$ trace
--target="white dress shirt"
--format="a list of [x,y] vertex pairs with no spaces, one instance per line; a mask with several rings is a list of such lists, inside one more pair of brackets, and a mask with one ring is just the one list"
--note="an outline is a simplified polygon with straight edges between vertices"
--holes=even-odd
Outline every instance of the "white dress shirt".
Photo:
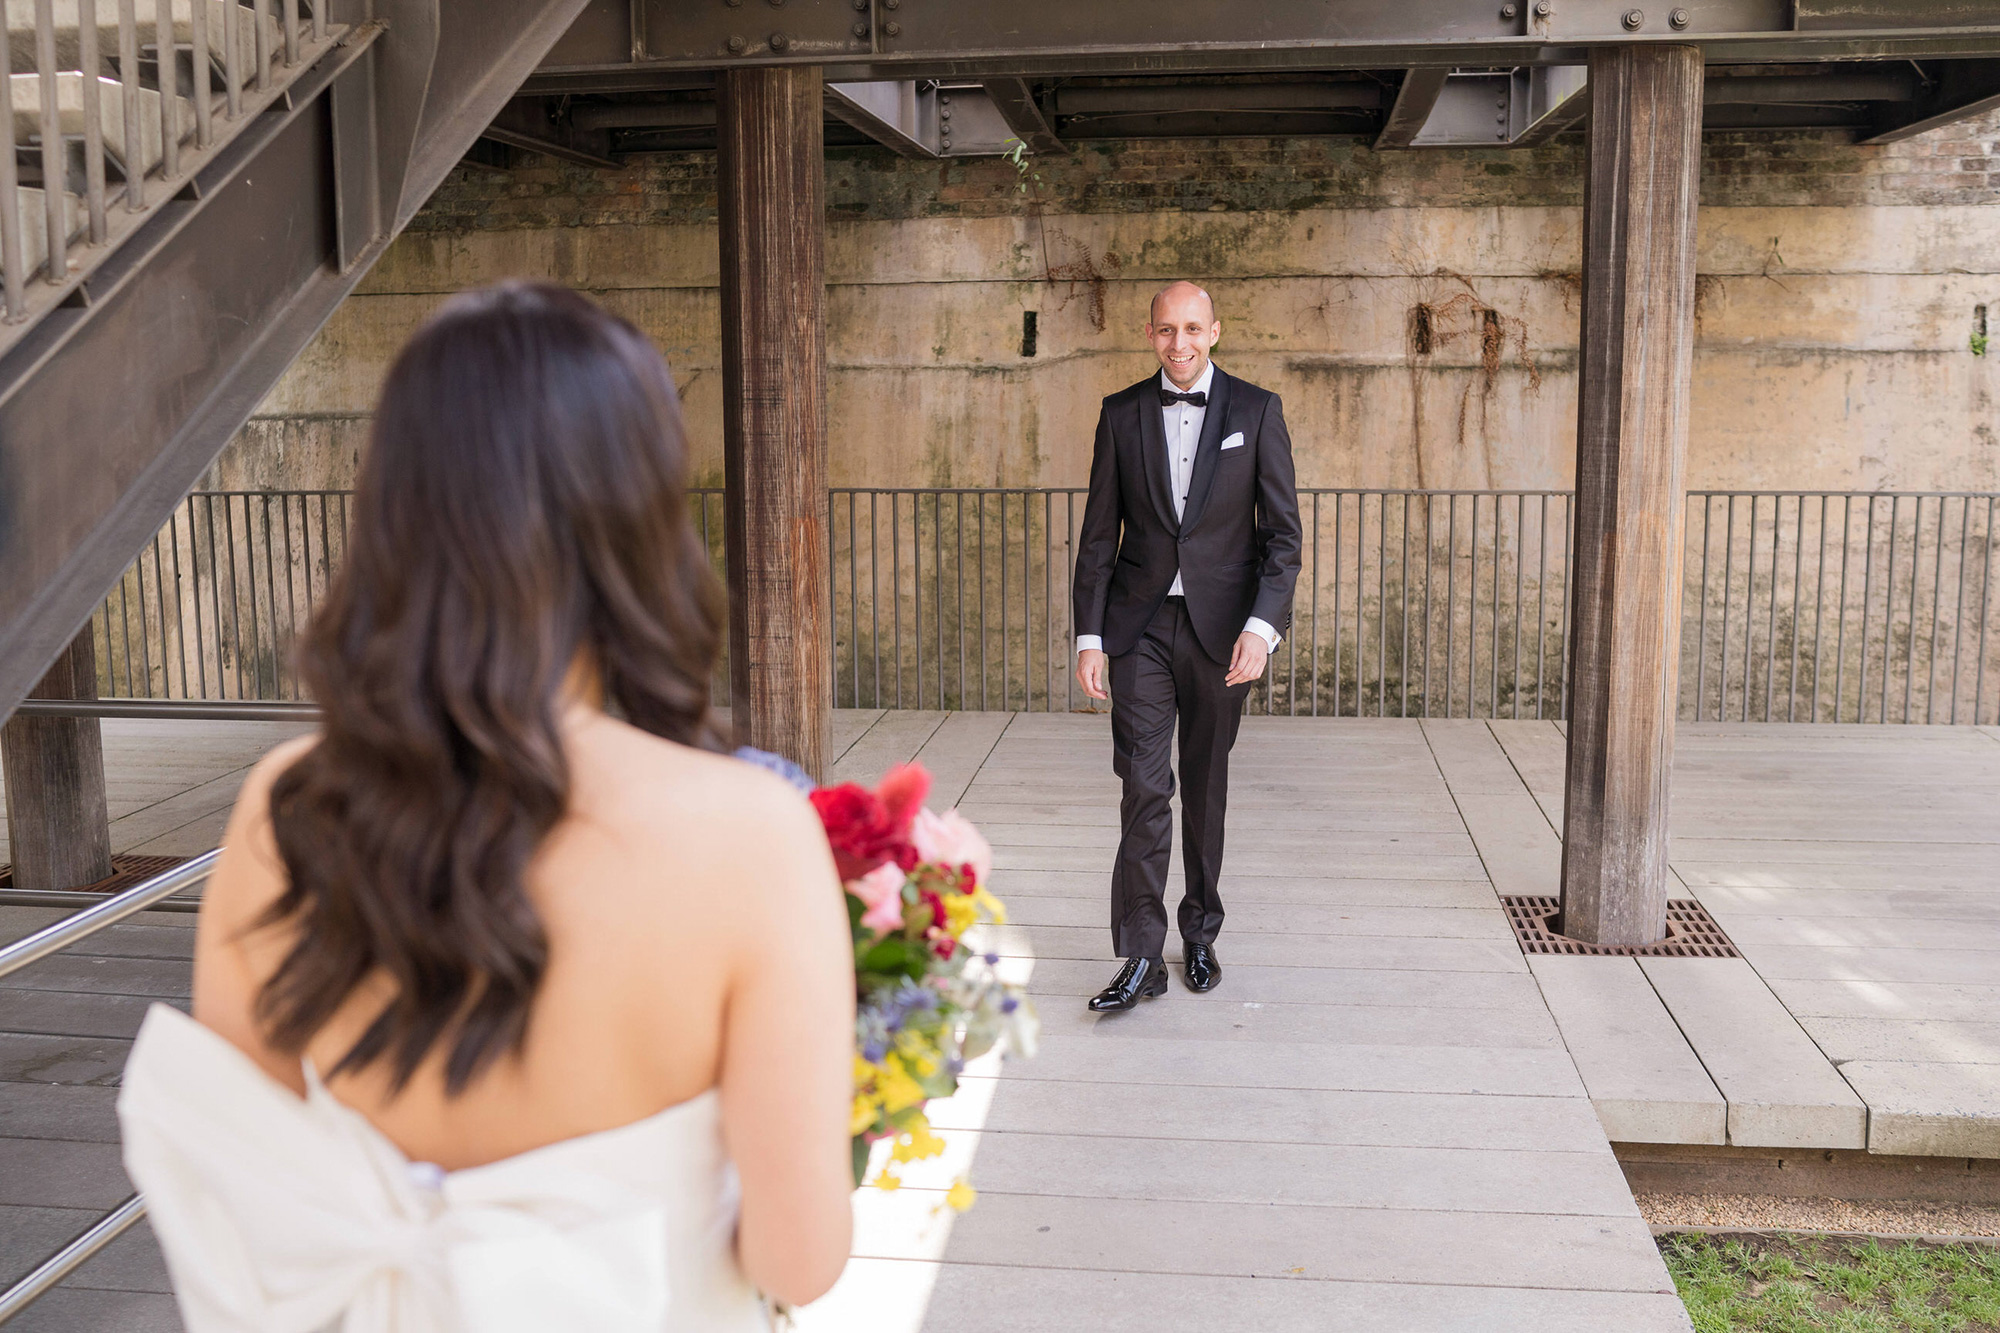
[[[1162,407],[1175,516],[1181,519],[1191,482],[1194,461],[1206,414],[1206,407],[1184,402],[1175,402]],[[1211,360],[1197,381],[1184,391],[1170,381],[1163,367],[1160,377],[1161,388],[1166,391],[1208,394],[1215,368]],[[1281,639],[1274,627],[1260,618],[1250,616],[1244,628],[1264,639],[1273,652]],[[1078,652],[1088,649],[1102,650],[1102,638],[1097,635],[1079,635],[1075,644]],[[1181,575],[1178,568],[1168,596],[1185,596]]]

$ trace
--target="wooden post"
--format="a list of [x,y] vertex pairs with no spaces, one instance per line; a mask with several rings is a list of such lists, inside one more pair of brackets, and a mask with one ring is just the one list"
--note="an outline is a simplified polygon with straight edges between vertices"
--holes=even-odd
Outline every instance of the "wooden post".
[[822,73],[815,68],[729,69],[718,77],[718,154],[724,406],[725,524],[730,612],[731,706],[737,742],[786,755],[816,777],[823,773],[831,706],[829,589],[827,585],[823,111]]
[[[14,888],[38,890],[76,889],[98,882],[112,873],[100,723],[95,718],[17,717],[0,726],[0,761],[4,761],[5,797]],[[78,700],[98,697],[93,635],[87,624],[32,691],[33,697]]]
[[1594,944],[1647,944],[1666,936],[1668,794],[1677,699],[1685,457],[1693,336],[1695,241],[1703,62],[1697,47],[1652,46],[1598,49],[1590,55],[1591,116],[1587,148],[1576,492],[1576,551],[1561,916],[1563,934]]

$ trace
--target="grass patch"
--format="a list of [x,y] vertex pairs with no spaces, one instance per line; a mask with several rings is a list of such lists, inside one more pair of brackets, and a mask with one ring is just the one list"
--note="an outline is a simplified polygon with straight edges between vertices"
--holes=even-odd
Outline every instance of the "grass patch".
[[1928,1245],[1796,1236],[1726,1237],[1685,1234],[1661,1237],[1661,1251],[1697,1333],[2000,1333],[2000,1248],[1972,1245]]

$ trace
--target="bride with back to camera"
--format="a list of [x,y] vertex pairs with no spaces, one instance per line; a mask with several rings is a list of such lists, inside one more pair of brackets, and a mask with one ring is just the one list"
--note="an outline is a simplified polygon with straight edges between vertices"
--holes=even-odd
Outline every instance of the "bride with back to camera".
[[778,777],[725,755],[707,706],[720,622],[719,595],[684,503],[685,451],[675,390],[664,361],[637,331],[572,292],[517,282],[455,298],[413,338],[389,373],[361,473],[345,562],[300,651],[322,726],[267,756],[246,782],[200,912],[192,1018],[158,1005],[140,1031],[120,1097],[128,1169],[145,1196],[190,1333],[636,1333],[767,1330],[770,1300],[802,1305],[832,1286],[849,1252],[854,978],[848,927],[825,835],[808,802]]

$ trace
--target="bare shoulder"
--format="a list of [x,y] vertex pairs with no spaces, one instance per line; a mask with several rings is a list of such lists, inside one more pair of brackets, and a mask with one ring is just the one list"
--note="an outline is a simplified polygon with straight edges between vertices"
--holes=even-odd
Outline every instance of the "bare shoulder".
[[223,840],[224,857],[204,896],[204,901],[225,916],[252,915],[261,912],[263,904],[281,892],[284,875],[270,816],[271,790],[279,778],[319,743],[321,736],[316,732],[290,739],[271,750],[254,765],[241,788]]
[[616,722],[607,727],[592,726],[581,743],[579,756],[599,767],[594,775],[577,774],[579,794],[642,853],[655,857],[661,869],[703,872],[735,886],[746,898],[784,901],[797,891],[820,893],[833,876],[831,857],[819,819],[805,796],[776,775],[742,760],[680,745]]

